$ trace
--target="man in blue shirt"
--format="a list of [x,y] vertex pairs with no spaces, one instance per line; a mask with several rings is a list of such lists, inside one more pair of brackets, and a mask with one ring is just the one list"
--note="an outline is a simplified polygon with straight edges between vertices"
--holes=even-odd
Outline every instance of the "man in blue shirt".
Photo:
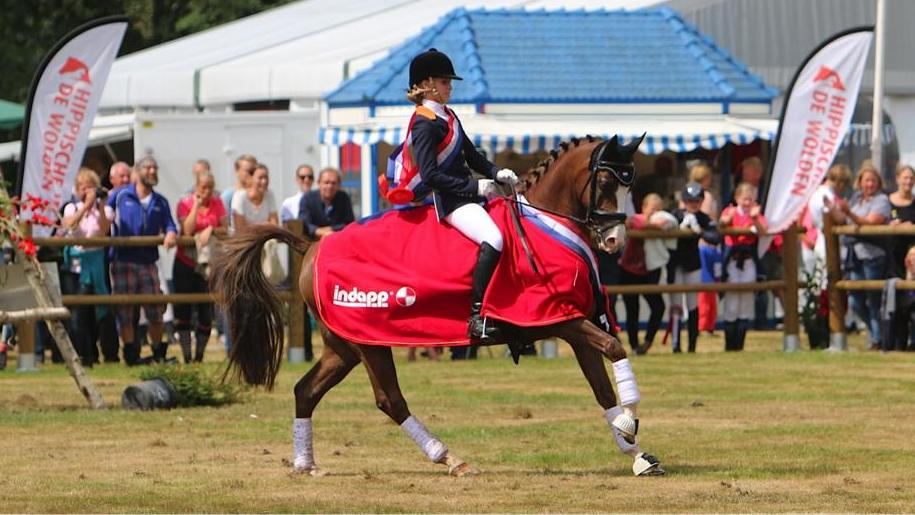
[[[153,189],[158,184],[158,164],[150,155],[140,160],[134,167],[138,178],[134,183],[113,192],[107,203],[115,212],[113,231],[114,236],[152,236],[165,235],[164,244],[166,249],[176,246],[177,232],[168,201]],[[158,247],[113,247],[112,251],[111,276],[113,294],[161,294],[156,263],[159,258]],[[139,364],[140,345],[134,342],[135,322],[135,313],[138,306],[125,304],[117,309],[120,336],[124,344],[124,358],[128,365]],[[168,344],[161,342],[164,328],[163,320],[164,304],[144,304],[143,308],[149,323],[148,333],[152,343],[155,361],[164,361]]]

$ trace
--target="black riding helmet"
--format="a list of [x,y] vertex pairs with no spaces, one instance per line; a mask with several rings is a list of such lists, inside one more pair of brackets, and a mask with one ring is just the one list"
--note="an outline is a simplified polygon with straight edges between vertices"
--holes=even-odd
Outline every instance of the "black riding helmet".
[[428,78],[444,78],[458,80],[462,80],[462,78],[456,75],[451,61],[446,54],[440,52],[434,48],[430,49],[416,56],[410,63],[409,76],[410,88]]
[[682,191],[681,196],[683,201],[699,201],[703,200],[704,192],[703,188],[699,183],[695,182],[688,182],[684,187]]

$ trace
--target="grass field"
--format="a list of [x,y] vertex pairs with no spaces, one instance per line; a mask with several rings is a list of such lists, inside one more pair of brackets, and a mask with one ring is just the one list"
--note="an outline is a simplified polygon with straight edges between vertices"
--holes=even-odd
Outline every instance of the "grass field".
[[[673,355],[663,346],[632,360],[642,393],[640,438],[644,449],[660,458],[669,475],[657,478],[632,478],[629,458],[616,451],[605,421],[567,347],[556,360],[523,358],[520,366],[482,351],[480,360],[467,362],[407,362],[399,350],[400,381],[412,409],[454,452],[482,471],[477,477],[448,478],[443,467],[429,464],[412,442],[375,407],[364,371],[360,368],[326,397],[314,416],[316,460],[330,475],[318,478],[291,474],[292,386],[309,365],[284,365],[274,393],[252,392],[244,403],[222,408],[179,409],[168,412],[89,411],[63,367],[49,364],[34,374],[0,371],[0,512],[616,512],[798,512],[912,512],[915,506],[915,354],[861,352],[857,338],[850,353],[781,353],[781,333],[751,333],[747,352],[724,354],[721,337],[703,337],[696,355]],[[89,372],[110,405],[117,405],[123,388],[137,381],[137,370],[107,364]]]

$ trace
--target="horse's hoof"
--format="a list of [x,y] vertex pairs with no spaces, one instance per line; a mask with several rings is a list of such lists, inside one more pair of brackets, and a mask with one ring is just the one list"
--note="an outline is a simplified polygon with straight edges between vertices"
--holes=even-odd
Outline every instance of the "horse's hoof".
[[475,469],[458,457],[454,456],[449,453],[439,462],[447,466],[449,475],[453,477],[462,477],[475,475],[479,474],[479,470]]
[[293,473],[299,475],[307,475],[311,477],[322,477],[328,474],[324,470],[319,468],[316,466],[309,467],[293,467]]
[[642,453],[638,453],[632,467],[635,476],[661,476],[667,474],[660,466],[659,460],[650,454]]
[[613,427],[619,431],[621,437],[629,444],[635,444],[638,430],[638,420],[625,413],[621,413],[615,417],[612,423]]

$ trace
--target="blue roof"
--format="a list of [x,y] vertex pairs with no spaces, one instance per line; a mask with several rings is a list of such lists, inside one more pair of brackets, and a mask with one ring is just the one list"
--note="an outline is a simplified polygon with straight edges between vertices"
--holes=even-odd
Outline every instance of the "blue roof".
[[414,56],[433,46],[451,56],[456,72],[465,79],[455,82],[451,103],[624,103],[723,102],[770,103],[777,93],[732,56],[669,8],[646,9],[631,11],[581,10],[577,11],[471,10],[460,8],[445,15],[434,24],[396,48],[387,56],[324,97],[331,106],[406,104],[409,63]]

